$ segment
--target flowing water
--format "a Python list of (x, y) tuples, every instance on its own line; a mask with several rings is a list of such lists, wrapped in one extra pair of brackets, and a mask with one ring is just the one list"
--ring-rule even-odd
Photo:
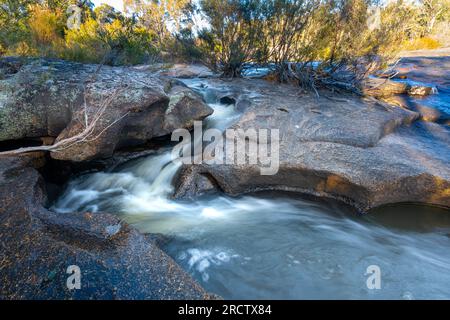
[[(370, 214), (362, 216), (349, 207), (338, 202), (306, 198), (286, 193), (261, 193), (233, 198), (218, 194), (206, 196), (190, 201), (176, 201), (169, 198), (173, 191), (172, 181), (179, 167), (177, 163), (171, 161), (171, 149), (162, 149), (155, 155), (135, 160), (113, 170), (84, 175), (70, 182), (62, 195), (51, 208), (61, 213), (77, 211), (104, 211), (116, 213), (143, 232), (160, 235), (161, 247), (209, 291), (230, 299), (311, 299), (315, 298), (332, 299), (360, 298), (365, 299), (450, 299), (450, 213), (443, 209), (413, 205), (400, 205), (378, 208)], [(238, 117), (232, 106), (210, 103), (216, 112), (208, 119), (207, 126), (224, 129)], [(379, 266), (381, 289), (368, 289), (367, 281), (372, 274), (365, 274), (370, 266)], [(195, 90), (206, 94), (208, 89), (199, 79), (188, 83)]]

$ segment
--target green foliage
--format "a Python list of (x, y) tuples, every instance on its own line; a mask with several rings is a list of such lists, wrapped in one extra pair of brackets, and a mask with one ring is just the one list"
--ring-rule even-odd
[[(94, 9), (90, 1), (81, 2), (73, 0), (51, 0), (43, 1), (21, 0), (0, 0), (0, 54), (54, 57), (84, 62), (104, 63), (114, 65), (124, 65), (148, 62), (158, 57), (158, 49), (154, 46), (155, 33), (143, 27), (133, 18), (126, 17), (107, 4)], [(67, 29), (68, 6), (77, 3), (82, 11), (82, 22), (79, 29)]]
[(134, 25), (131, 20), (123, 18), (117, 19), (107, 19), (102, 22), (91, 18), (84, 22), (78, 30), (75, 29), (66, 31), (66, 45), (62, 56), (67, 59), (84, 62), (101, 62), (112, 65), (131, 65), (145, 62), (157, 55), (157, 49), (152, 46), (152, 35), (142, 28)]
[(205, 58), (205, 53), (200, 46), (197, 45), (197, 40), (195, 36), (190, 28), (183, 28), (176, 36), (176, 41), (175, 41), (172, 49), (175, 55), (179, 60), (186, 61), (191, 63), (200, 62)]
[[(418, 0), (413, 2), (401, 0), (380, 3), (376, 0), (201, 0), (197, 3), (190, 0), (125, 0), (125, 13), (119, 12), (109, 5), (103, 5), (95, 8), (90, 0), (0, 0), (0, 55), (21, 55), (55, 57), (85, 62), (101, 62), (113, 65), (146, 63), (161, 59), (191, 61), (201, 61), (231, 77), (239, 76), (247, 63), (273, 63), (276, 67), (279, 80), (287, 81), (291, 72), (290, 62), (301, 61), (306, 69), (314, 61), (322, 61), (321, 69), (352, 63), (364, 57), (375, 56), (391, 57), (400, 49), (436, 48), (439, 44), (433, 34), (439, 32), (437, 26), (450, 21), (450, 0)], [(76, 29), (68, 29), (67, 22), (72, 4), (81, 8), (81, 25)], [(204, 30), (196, 30), (193, 21), (199, 11), (210, 23)], [(367, 23), (374, 8), (379, 14), (379, 24), (373, 28)]]
[(190, 12), (190, 0), (124, 0), (125, 11), (129, 14), (134, 16), (137, 20), (138, 25), (153, 32), (155, 41), (158, 47), (163, 51), (172, 49), (174, 39), (172, 35), (172, 32), (178, 33), (182, 28), (183, 22), (189, 18)]
[(263, 24), (262, 19), (263, 0), (202, 0), (201, 5), (204, 12), (209, 19), (210, 26), (210, 30), (203, 30), (200, 34), (199, 39), (207, 58), (209, 64), (214, 68), (220, 67), (225, 76), (237, 76), (241, 73), (244, 63), (253, 60), (258, 54), (260, 47), (258, 44), (261, 38)]
[(430, 37), (425, 37), (421, 38), (418, 38), (404, 42), (401, 47), (405, 50), (411, 50), (430, 49), (436, 49), (441, 47), (441, 43), (437, 40)]
[(37, 1), (25, 0), (0, 0), (0, 54), (9, 54), (19, 49), (20, 45), (19, 45), (22, 40), (27, 37), (27, 27), (25, 22), (28, 17), (28, 12), (25, 8)]
[(301, 62), (306, 67), (310, 68), (313, 61), (321, 61), (321, 69), (335, 69), (345, 64), (350, 65), (355, 64), (369, 57), (381, 57), (387, 59), (395, 55), (401, 48), (401, 44), (410, 39), (422, 38), (433, 31), (433, 26), (438, 22), (449, 18), (449, 0), (421, 0), (417, 3), (407, 3), (402, 0), (381, 4), (376, 0), (208, 0), (202, 0), (201, 4), (204, 14), (208, 17), (211, 27), (199, 33), (199, 45), (205, 53), (206, 62), (222, 70), (224, 75), (239, 76), (243, 64), (250, 62), (257, 63), (274, 63), (280, 81), (288, 81), (292, 74), (292, 62)]

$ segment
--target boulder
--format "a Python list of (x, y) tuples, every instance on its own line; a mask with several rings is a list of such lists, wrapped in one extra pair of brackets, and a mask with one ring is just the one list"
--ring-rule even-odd
[(168, 93), (170, 98), (168, 107), (165, 112), (163, 127), (167, 134), (179, 128), (185, 128), (189, 129), (193, 128), (194, 122), (196, 120), (205, 118), (213, 113), (213, 109), (203, 102), (202, 97), (198, 94), (194, 92), (182, 83), (172, 81)]
[(425, 121), (429, 122), (433, 122), (444, 123), (450, 119), (450, 115), (447, 114), (435, 108), (426, 105), (417, 101), (413, 100), (406, 96), (393, 96), (388, 98), (382, 99), (386, 102), (391, 104), (396, 105), (409, 110), (414, 111), (420, 114), (420, 118)]
[[(30, 138), (55, 137), (56, 143), (79, 133), (101, 113), (90, 136), (50, 155), (54, 158), (61, 160), (81, 161), (109, 157), (116, 149), (144, 143), (150, 139), (170, 133), (164, 125), (166, 115), (169, 114), (168, 122), (174, 123), (180, 127), (189, 127), (194, 120), (200, 120), (211, 113), (211, 109), (195, 94), (190, 94), (188, 99), (180, 99), (176, 105), (177, 112), (166, 113), (169, 103), (179, 97), (179, 92), (172, 91), (165, 93), (170, 79), (134, 68), (101, 66), (75, 63), (59, 60), (12, 58), (1, 59), (0, 68), (0, 141)], [(190, 89), (185, 88), (185, 96)], [(176, 118), (179, 114), (183, 118)]]
[[(25, 157), (15, 158), (0, 158), (0, 299), (203, 299), (216, 298), (206, 292), (169, 257), (159, 249), (154, 239), (138, 232), (115, 216), (105, 213), (97, 213), (93, 214), (88, 212), (57, 214), (46, 209), (46, 192), (42, 177), (33, 166), (42, 165), (42, 156), (31, 154)], [(81, 289), (67, 288), (67, 282), (72, 273), (70, 266), (79, 267)]]
[[(255, 93), (240, 117), (231, 127), (235, 129), (278, 129), (280, 138), (279, 171), (274, 175), (261, 175), (260, 165), (240, 164), (219, 165), (215, 164), (182, 165), (174, 197), (179, 198), (196, 196), (210, 190), (212, 186), (232, 195), (262, 190), (279, 190), (294, 191), (339, 199), (353, 205), (363, 211), (383, 204), (401, 202), (422, 202), (450, 207), (450, 136), (448, 130), (436, 123), (416, 122), (420, 114), (373, 99), (341, 94), (337, 95), (326, 91), (320, 92), (320, 99), (311, 94), (299, 95), (296, 87), (285, 85), (274, 85), (263, 80), (252, 80), (238, 79), (228, 83), (231, 89), (244, 88)], [(220, 87), (221, 80), (211, 79), (209, 87)]]
[(407, 93), (409, 87), (407, 83), (402, 82), (398, 82), (387, 79), (379, 78), (366, 78), (362, 83), (362, 91), (365, 95), (377, 97), (388, 97), (394, 95), (403, 94)]
[(408, 89), (407, 91), (408, 95), (415, 96), (426, 96), (431, 94), (435, 92), (435, 90), (433, 87), (420, 85), (411, 85)]

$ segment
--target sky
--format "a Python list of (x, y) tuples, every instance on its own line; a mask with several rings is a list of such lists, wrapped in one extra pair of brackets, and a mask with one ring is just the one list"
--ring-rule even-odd
[(103, 3), (107, 4), (111, 6), (120, 11), (123, 11), (123, 1), (121, 0), (91, 0), (94, 4), (96, 7)]

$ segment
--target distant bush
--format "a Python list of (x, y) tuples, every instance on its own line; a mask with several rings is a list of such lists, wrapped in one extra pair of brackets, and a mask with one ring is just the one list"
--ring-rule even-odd
[(65, 45), (66, 45), (61, 55), (66, 59), (82, 62), (100, 62), (108, 52), (109, 48), (107, 41), (101, 38), (99, 33), (100, 25), (95, 19), (89, 19), (79, 27), (80, 29), (67, 30), (66, 34)]
[[(407, 11), (398, 10), (398, 4), (390, 4), (380, 9), (380, 24), (373, 29), (368, 25), (369, 9), (376, 5), (374, 0), (215, 0), (202, 0), (201, 5), (203, 11), (209, 20), (211, 27), (199, 34), (200, 45), (205, 53), (206, 62), (220, 69), (224, 76), (239, 76), (245, 63), (270, 63), (274, 65), (280, 81), (288, 81), (301, 69), (306, 70), (302, 75), (312, 76), (322, 70), (311, 70), (312, 63), (321, 60), (320, 69), (338, 68), (342, 64), (351, 64), (365, 56), (375, 56), (390, 55), (399, 48), (398, 44), (406, 37), (402, 25)], [(300, 62), (295, 66), (296, 70), (292, 70), (292, 62)]]
[(403, 50), (412, 50), (431, 49), (436, 49), (442, 47), (442, 44), (437, 40), (431, 37), (421, 37), (423, 38), (419, 38), (405, 41), (401, 46)]
[(64, 20), (64, 16), (60, 9), (51, 10), (40, 5), (33, 5), (29, 7), (30, 12), (30, 16), (28, 20), (29, 32), (28, 39), (26, 39), (30, 47), (30, 54), (44, 56), (58, 56), (58, 51), (64, 44), (64, 29), (65, 25)]
[(263, 0), (201, 0), (201, 8), (208, 18), (210, 26), (210, 30), (202, 30), (199, 36), (199, 42), (206, 59), (207, 63), (215, 69), (220, 68), (224, 75), (232, 77), (239, 76), (243, 68), (245, 62), (249, 62), (254, 60), (260, 47), (258, 42), (263, 39), (262, 34), (263, 23), (262, 20)]
[(198, 38), (194, 34), (190, 28), (181, 29), (180, 32), (176, 37), (175, 41), (173, 42), (173, 46), (171, 50), (174, 56), (171, 58), (181, 62), (196, 63), (204, 61), (205, 57), (205, 53), (199, 45), (198, 42)]
[(66, 25), (67, 19), (67, 7), (73, 2), (69, 0), (35, 1), (31, 0), (20, 0), (16, 3), (9, 0), (0, 0), (0, 55), (9, 55), (42, 56), (47, 57), (60, 58), (82, 62), (103, 63), (113, 65), (130, 65), (155, 61), (160, 51), (155, 45), (156, 32), (145, 27), (132, 17), (125, 17), (122, 13), (107, 5), (103, 5), (93, 10), (93, 6), (88, 2), (82, 9), (82, 23), (78, 29), (68, 29)]
[(79, 30), (68, 30), (66, 33), (65, 47), (61, 54), (62, 58), (83, 62), (90, 62), (103, 63), (113, 65), (132, 65), (151, 61), (158, 54), (158, 50), (152, 45), (152, 36), (148, 31), (143, 28), (135, 26), (127, 26), (126, 23), (116, 19), (109, 23), (101, 23), (93, 19), (89, 19), (82, 24)]

